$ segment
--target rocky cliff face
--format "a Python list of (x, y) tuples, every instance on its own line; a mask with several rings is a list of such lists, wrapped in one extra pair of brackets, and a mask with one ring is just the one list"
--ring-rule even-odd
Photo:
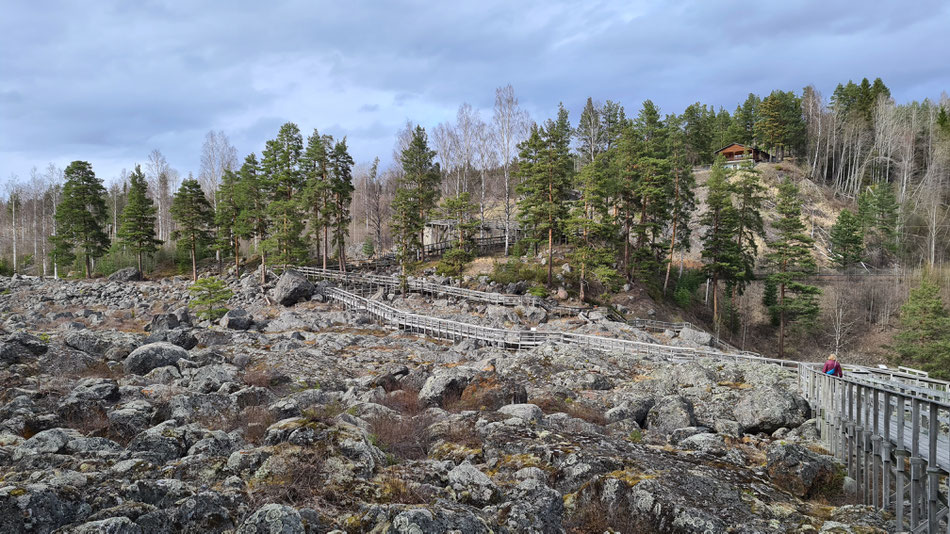
[[(279, 283), (268, 301), (254, 276), (232, 281), (234, 312), (217, 324), (197, 324), (187, 310), (187, 282), (68, 282), (0, 279), (3, 335), (0, 356), (0, 532), (420, 532), (750, 532), (884, 532), (889, 520), (868, 508), (847, 505), (840, 467), (820, 450), (809, 406), (796, 392), (794, 376), (777, 367), (709, 361), (673, 364), (638, 355), (591, 353), (568, 347), (545, 346), (519, 353), (419, 337), (379, 327), (364, 317), (308, 299), (310, 294)], [(646, 334), (600, 321), (596, 329), (634, 337)], [(446, 300), (437, 306), (460, 316), (479, 310)], [(493, 309), (489, 315), (512, 324), (526, 316)], [(591, 329), (591, 320), (578, 320), (574, 327)]]

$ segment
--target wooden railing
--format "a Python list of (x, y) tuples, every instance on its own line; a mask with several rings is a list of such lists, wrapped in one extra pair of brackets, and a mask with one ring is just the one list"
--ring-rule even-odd
[[(898, 391), (891, 382), (872, 383), (850, 374), (841, 379), (824, 374), (815, 366), (801, 365), (799, 369), (801, 390), (815, 410), (822, 439), (832, 453), (846, 464), (849, 475), (857, 481), (858, 490), (865, 504), (892, 511), (895, 515), (899, 529), (909, 528), (913, 532), (950, 532), (946, 497), (941, 495), (939, 482), (950, 474), (950, 431), (947, 424), (950, 413), (950, 404), (914, 392)], [(950, 494), (950, 477), (947, 488), (945, 495)], [(941, 520), (946, 522), (945, 531), (940, 526)]]

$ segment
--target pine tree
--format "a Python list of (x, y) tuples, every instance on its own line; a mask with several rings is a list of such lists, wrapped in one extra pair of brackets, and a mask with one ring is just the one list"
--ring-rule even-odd
[(769, 243), (769, 252), (766, 257), (773, 272), (768, 275), (769, 282), (777, 288), (776, 300), (769, 307), (769, 311), (779, 320), (779, 357), (784, 358), (784, 345), (787, 324), (798, 321), (809, 321), (815, 318), (819, 311), (817, 297), (820, 293), (820, 288), (802, 283), (802, 279), (816, 272), (817, 268), (813, 255), (813, 240), (807, 233), (801, 219), (801, 200), (798, 187), (787, 179), (779, 187), (776, 209), (780, 217), (774, 226), (778, 233), (777, 239)]
[(345, 272), (346, 257), (345, 252), (345, 240), (351, 219), (349, 210), (354, 188), (352, 181), (352, 167), (354, 162), (348, 151), (345, 138), (335, 144), (330, 156), (331, 178), (329, 191), (331, 198), (330, 222), (334, 229), (333, 242), (336, 247), (340, 270)]
[(52, 239), (54, 243), (54, 261), (59, 264), (72, 262), (78, 250), (83, 256), (86, 278), (91, 276), (93, 258), (101, 257), (109, 248), (109, 240), (104, 230), (108, 211), (105, 202), (106, 192), (101, 180), (96, 177), (90, 164), (84, 161), (73, 161), (64, 172), (65, 182), (63, 186), (62, 199), (56, 210), (56, 234)]
[(764, 224), (761, 213), (765, 189), (761, 182), (759, 172), (750, 162), (745, 164), (735, 173), (732, 185), (735, 200), (737, 228), (736, 233), (737, 248), (740, 255), (738, 269), (735, 279), (732, 284), (733, 290), (733, 297), (742, 293), (744, 287), (754, 279), (753, 269), (758, 252), (756, 237), (765, 238)]
[(191, 259), (193, 280), (197, 281), (197, 260), (198, 248), (208, 243), (212, 238), (212, 228), (214, 221), (214, 213), (197, 180), (190, 178), (183, 181), (178, 191), (173, 198), (170, 210), (172, 216), (179, 226), (172, 234), (172, 238), (177, 240), (179, 247), (185, 246), (189, 250)]
[(198, 313), (199, 317), (212, 321), (218, 319), (227, 313), (226, 302), (233, 296), (233, 292), (229, 290), (225, 282), (215, 277), (207, 277), (195, 281), (189, 289), (191, 296), (189, 307), (194, 307), (199, 310)]
[(738, 231), (738, 218), (732, 199), (732, 193), (723, 155), (718, 155), (714, 161), (706, 184), (707, 190), (706, 209), (700, 218), (700, 224), (707, 229), (702, 238), (703, 247), (701, 255), (705, 262), (703, 271), (711, 282), (713, 305), (713, 318), (717, 325), (719, 320), (718, 289), (719, 281), (734, 281), (741, 269), (741, 253), (736, 238)]
[(263, 244), (264, 248), (269, 251), (275, 262), (287, 265), (297, 262), (306, 256), (306, 249), (301, 236), (304, 226), (304, 218), (302, 213), (300, 195), (304, 182), (299, 166), (301, 156), (303, 149), (303, 141), (297, 125), (293, 123), (285, 123), (280, 129), (276, 138), (267, 142), (263, 153), (262, 170), (270, 195), (267, 211), (271, 229), (270, 234)]
[(215, 246), (223, 255), (229, 252), (234, 253), (235, 273), (240, 274), (240, 250), (239, 219), (244, 208), (240, 192), (240, 179), (239, 174), (227, 168), (222, 175), (220, 184), (215, 194), (217, 200), (215, 204), (215, 224), (218, 234)]
[(900, 313), (900, 331), (895, 336), (895, 350), (900, 357), (899, 364), (920, 366), (935, 378), (950, 379), (950, 317), (939, 293), (939, 287), (931, 280), (925, 277), (917, 288), (912, 290)]
[(847, 209), (840, 213), (830, 231), (831, 248), (830, 253), (832, 261), (840, 269), (844, 270), (863, 261), (864, 255), (864, 241), (858, 217)]
[(120, 242), (137, 256), (137, 263), (139, 271), (143, 271), (143, 255), (150, 255), (157, 251), (162, 242), (155, 237), (155, 226), (157, 209), (153, 204), (151, 199), (147, 194), (147, 185), (145, 176), (138, 164), (129, 176), (129, 188), (127, 198), (127, 203), (122, 212), (121, 225), (117, 234)]
[(404, 274), (408, 269), (410, 264), (416, 257), (424, 258), (423, 235), (428, 214), (435, 205), (441, 181), (441, 174), (438, 164), (434, 162), (435, 151), (429, 149), (426, 131), (420, 126), (415, 126), (409, 143), (400, 156), (403, 171), (403, 175), (398, 179), (396, 192), (391, 205), (392, 211), (391, 231), (398, 248), (398, 255)]
[(667, 118), (669, 133), (669, 146), (670, 160), (672, 167), (672, 191), (668, 193), (670, 200), (670, 236), (669, 254), (663, 288), (665, 294), (669, 283), (670, 273), (676, 250), (689, 250), (691, 241), (691, 232), (689, 223), (696, 206), (695, 191), (695, 179), (687, 159), (684, 133), (679, 127), (679, 120), (674, 116)]
[(471, 202), (471, 195), (467, 192), (462, 192), (455, 196), (443, 200), (439, 207), (439, 216), (443, 218), (453, 220), (457, 235), (453, 248), (444, 253), (437, 267), (438, 274), (453, 276), (461, 275), (465, 267), (472, 258), (472, 239), (480, 222), (473, 217), (478, 210), (478, 206)]
[(608, 153), (598, 154), (593, 163), (586, 166), (577, 174), (576, 187), (580, 195), (580, 199), (572, 203), (568, 218), (565, 222), (565, 231), (573, 247), (570, 257), (571, 264), (578, 266), (579, 282), (579, 299), (583, 301), (587, 298), (587, 289), (589, 280), (593, 279), (610, 291), (621, 277), (614, 267), (616, 260), (616, 248), (614, 240), (616, 233), (616, 226), (610, 212), (611, 178)]
[[(266, 208), (267, 195), (266, 186), (260, 171), (260, 166), (255, 154), (251, 153), (246, 158), (238, 173), (238, 180), (236, 196), (241, 207), (236, 220), (234, 228), (236, 236), (242, 239), (249, 239), (253, 236), (259, 243), (267, 237), (268, 224)], [(261, 246), (261, 284), (266, 282), (267, 263), (266, 252)]]
[[(329, 236), (331, 195), (330, 191), (331, 179), (330, 149), (333, 145), (333, 138), (328, 135), (322, 135), (315, 129), (308, 138), (307, 147), (302, 156), (300, 165), (305, 181), (303, 196), (304, 202), (310, 211), (310, 235), (317, 251), (322, 256), (322, 266), (326, 270), (329, 254), (330, 240)], [(321, 241), (323, 246), (321, 251)]]
[(518, 172), (521, 182), (518, 189), (523, 198), (519, 203), (519, 218), (524, 226), (530, 229), (533, 235), (531, 239), (536, 243), (546, 238), (548, 245), (548, 268), (547, 285), (551, 285), (553, 281), (553, 248), (555, 235), (560, 234), (562, 222), (567, 214), (566, 200), (570, 188), (573, 165), (569, 152), (570, 126), (566, 109), (561, 105), (556, 121), (548, 120), (543, 127), (533, 126), (529, 138), (519, 145), (521, 165)]

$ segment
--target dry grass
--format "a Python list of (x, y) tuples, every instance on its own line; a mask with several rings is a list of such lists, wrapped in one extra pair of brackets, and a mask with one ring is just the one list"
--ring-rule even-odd
[(432, 419), (424, 414), (415, 416), (378, 416), (369, 420), (370, 428), (373, 438), (374, 444), (398, 458), (409, 460), (424, 459), (426, 458), (433, 441), (429, 428)]
[(109, 366), (107, 361), (103, 360), (97, 360), (78, 373), (78, 378), (102, 378), (117, 379), (125, 375), (125, 374), (121, 366), (111, 367)]
[(602, 534), (608, 532), (650, 534), (661, 532), (655, 526), (642, 518), (635, 516), (622, 507), (612, 511), (599, 500), (590, 500), (578, 505), (566, 514), (563, 526), (567, 534)]
[(527, 402), (538, 405), (545, 414), (558, 413), (565, 413), (572, 417), (602, 426), (608, 424), (603, 414), (604, 410), (580, 401), (575, 401), (568, 399), (563, 400), (558, 398), (546, 396), (531, 399)]
[(382, 472), (378, 477), (379, 485), (376, 492), (376, 500), (381, 503), (400, 504), (428, 504), (430, 501), (430, 497), (415, 489), (410, 487), (405, 480), (399, 477), (394, 467), (390, 467)]

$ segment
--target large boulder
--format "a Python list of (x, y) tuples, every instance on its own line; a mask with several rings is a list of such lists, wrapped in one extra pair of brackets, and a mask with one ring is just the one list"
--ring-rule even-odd
[(712, 338), (711, 334), (701, 331), (686, 327), (681, 329), (678, 335), (679, 339), (700, 345), (710, 345)]
[(445, 402), (459, 399), (461, 395), (476, 373), (473, 369), (460, 367), (441, 369), (435, 374), (429, 377), (425, 382), (419, 393), (419, 400), (428, 405), (443, 406)]
[(121, 282), (141, 281), (143, 279), (142, 274), (136, 267), (128, 267), (117, 271), (108, 276), (108, 281)]
[(253, 318), (243, 309), (237, 308), (229, 310), (220, 320), (219, 323), (222, 327), (235, 330), (248, 330), (253, 323)]
[(671, 395), (659, 399), (649, 412), (646, 419), (647, 428), (653, 431), (664, 434), (670, 434), (676, 429), (695, 426), (696, 422), (692, 403), (687, 399), (678, 395)]
[(801, 498), (809, 498), (820, 494), (827, 495), (833, 495), (841, 491), (844, 476), (830, 457), (817, 454), (799, 445), (778, 441), (770, 446), (767, 452), (767, 470), (770, 477), (775, 484)]
[(144, 375), (155, 368), (174, 365), (181, 359), (187, 358), (188, 352), (184, 349), (171, 343), (165, 342), (158, 342), (142, 346), (131, 352), (124, 362), (125, 372), (138, 375)]
[(273, 298), (280, 304), (286, 306), (291, 306), (299, 302), (309, 299), (314, 294), (314, 288), (313, 284), (297, 271), (291, 269), (283, 273), (272, 291)]
[(810, 408), (807, 402), (799, 395), (774, 387), (764, 387), (750, 390), (744, 394), (734, 409), (735, 418), (747, 433), (765, 432), (770, 434), (782, 427), (795, 428), (801, 425), (809, 418)]
[(305, 530), (300, 514), (293, 508), (285, 505), (275, 504), (266, 504), (249, 516), (237, 531), (238, 534), (254, 534), (261, 533), (286, 534), (303, 534)]
[(500, 494), (498, 488), (488, 476), (473, 466), (467, 459), (448, 473), (449, 486), (455, 499), (460, 502), (477, 506), (484, 506), (496, 500)]

